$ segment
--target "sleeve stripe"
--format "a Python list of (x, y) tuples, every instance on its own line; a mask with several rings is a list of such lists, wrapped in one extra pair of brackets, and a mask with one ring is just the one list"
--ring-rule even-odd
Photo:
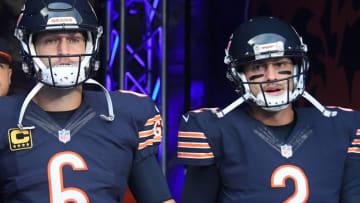
[(150, 130), (144, 131), (140, 131), (139, 134), (139, 138), (142, 138), (150, 136), (154, 134), (154, 129)]
[(360, 139), (355, 139), (352, 141), (352, 145), (359, 145), (360, 143)]
[(152, 118), (146, 121), (145, 126), (151, 125), (155, 123), (157, 121), (161, 120), (161, 116), (160, 115), (156, 115), (156, 116), (153, 117), (155, 118)]
[(178, 158), (182, 158), (197, 159), (207, 159), (214, 158), (214, 157), (213, 153), (190, 153), (182, 152), (178, 152), (177, 154)]
[(162, 137), (160, 136), (155, 136), (153, 139), (149, 139), (141, 143), (139, 143), (138, 148), (139, 150), (143, 149), (148, 146), (153, 145), (154, 142), (161, 142)]
[(356, 147), (349, 147), (347, 152), (350, 153), (360, 153), (360, 148)]
[[(162, 115), (158, 114), (153, 117), (149, 119), (145, 122), (144, 127), (145, 128), (138, 132), (139, 140), (140, 138), (142, 142), (139, 142), (138, 145), (138, 150), (140, 150), (152, 145), (155, 143), (160, 143), (162, 140), (161, 131), (162, 130), (158, 128), (161, 128), (161, 116)], [(160, 125), (158, 125), (159, 123), (160, 121)]]
[(153, 138), (154, 142), (161, 142), (162, 138), (162, 136), (156, 136)]
[(210, 149), (210, 147), (208, 143), (202, 143), (186, 142), (178, 142), (178, 147), (181, 148), (197, 148), (206, 149)]
[(179, 131), (178, 133), (178, 137), (187, 138), (199, 138), (206, 139), (206, 137), (204, 133), (198, 132), (185, 132)]
[(356, 135), (360, 135), (360, 129), (357, 129), (356, 134)]

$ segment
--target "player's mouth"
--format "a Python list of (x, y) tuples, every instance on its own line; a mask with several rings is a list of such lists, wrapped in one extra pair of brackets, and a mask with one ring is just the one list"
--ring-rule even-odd
[(283, 88), (280, 86), (279, 86), (275, 85), (277, 86), (273, 86), (265, 87), (264, 90), (265, 94), (273, 96), (277, 96), (282, 94), (283, 92)]

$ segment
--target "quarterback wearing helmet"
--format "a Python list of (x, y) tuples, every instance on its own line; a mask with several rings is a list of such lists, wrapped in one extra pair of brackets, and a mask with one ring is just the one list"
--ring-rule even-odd
[[(96, 55), (99, 51), (99, 40), (102, 34), (102, 26), (98, 25), (96, 16), (89, 4), (85, 1), (75, 1), (71, 2), (63, 1), (49, 3), (44, 8), (43, 1), (33, 1), (31, 4), (27, 3), (22, 9), (15, 32), (15, 35), (20, 42), (21, 49), (24, 59), (23, 70), (35, 79), (47, 85), (61, 88), (74, 87), (86, 81), (96, 70)], [(35, 43), (38, 35), (42, 33), (53, 33), (60, 30), (72, 30), (81, 33), (83, 38), (82, 40), (85, 45), (85, 50), (81, 53), (72, 53), (71, 56), (67, 53), (59, 53), (59, 55), (49, 54), (41, 54), (35, 47)], [(79, 63), (62, 65), (55, 62), (61, 59), (65, 60), (70, 58), (77, 59)]]
[[(28, 94), (10, 96), (0, 101), (1, 113), (0, 119), (1, 125), (0, 131), (1, 135), (0, 163), (2, 170), (0, 177), (0, 202), (44, 202), (58, 203), (73, 202), (82, 203), (97, 202), (118, 203), (122, 201), (126, 189), (130, 187), (138, 202), (173, 202), (165, 179), (158, 165), (156, 157), (161, 137), (161, 115), (149, 96), (126, 91), (108, 92), (101, 84), (90, 78), (98, 69), (96, 58), (103, 29), (98, 23), (94, 10), (88, 0), (27, 0), (20, 14), (15, 31), (15, 35), (20, 43), (20, 47), (23, 58), (23, 71), (38, 82)], [(83, 84), (92, 84), (100, 86), (103, 92), (85, 90)]]
[[(233, 83), (240, 98), (222, 110), (214, 109), (202, 109), (187, 113), (181, 123), (178, 135), (178, 158), (186, 167), (186, 172), (182, 197), (184, 202), (248, 202), (267, 202), (271, 203), (286, 202), (316, 203), (320, 202), (335, 203), (341, 202), (352, 203), (359, 202), (360, 180), (360, 161), (358, 140), (360, 123), (360, 113), (354, 110), (341, 108), (326, 109), (305, 90), (305, 79), (309, 66), (307, 55), (307, 46), (292, 26), (281, 20), (273, 17), (256, 17), (245, 22), (234, 32), (226, 49), (224, 62), (228, 65), (227, 78)], [(294, 107), (293, 102), (302, 96), (316, 107)], [(245, 102), (249, 105), (236, 108)]]
[[(293, 27), (278, 19), (274, 18), (259, 17), (239, 26), (231, 36), (228, 46), (225, 50), (225, 54), (224, 63), (228, 65), (227, 78), (235, 84), (236, 90), (240, 95), (240, 100), (244, 101), (248, 101), (268, 111), (279, 111), (287, 108), (291, 102), (295, 101), (298, 97), (302, 96), (307, 99), (312, 103), (326, 116), (334, 116), (337, 112), (328, 111), (309, 94), (305, 90), (305, 78), (309, 68), (309, 64), (307, 56), (308, 49), (306, 45)], [(278, 95), (268, 93), (273, 91), (266, 91), (265, 86), (275, 82), (271, 79), (265, 80), (263, 71), (268, 68), (266, 67), (266, 61), (270, 59), (275, 60), (287, 58), (289, 63), (271, 63), (275, 65), (290, 65), (292, 70), (284, 70), (277, 71), (278, 74), (285, 77), (275, 78), (278, 83), (284, 83), (287, 89)], [(250, 69), (254, 70), (255, 68), (261, 71), (251, 77), (247, 78), (245, 72)], [(258, 88), (261, 90), (256, 93), (252, 92), (250, 87)], [(224, 115), (221, 113), (226, 113), (230, 110), (220, 112), (219, 117)]]

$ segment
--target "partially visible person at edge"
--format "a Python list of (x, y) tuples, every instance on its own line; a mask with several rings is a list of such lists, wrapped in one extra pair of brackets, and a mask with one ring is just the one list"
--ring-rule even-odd
[(9, 90), (11, 82), (12, 71), (11, 66), (12, 61), (12, 57), (9, 50), (7, 42), (2, 38), (0, 38), (0, 97), (8, 95)]
[[(282, 202), (293, 203), (360, 203), (360, 125), (359, 112), (344, 108), (326, 109), (318, 101), (305, 91), (305, 77), (309, 67), (306, 45), (292, 26), (282, 20), (272, 17), (256, 17), (240, 25), (233, 34), (226, 50), (225, 62), (228, 66), (227, 75), (241, 97), (224, 109), (202, 109), (186, 113), (183, 117), (178, 135), (178, 159), (187, 166), (181, 201), (188, 203), (196, 202), (247, 203), (278, 203)], [(316, 107), (295, 107), (294, 102), (302, 96)], [(244, 105), (238, 108), (245, 101)]]
[[(0, 142), (0, 198), (1, 202), (74, 203), (118, 203), (122, 202), (125, 191), (129, 186), (138, 202), (152, 203), (173, 202), (169, 189), (157, 161), (158, 146), (161, 140), (162, 119), (159, 112), (151, 99), (145, 95), (125, 91), (109, 93), (102, 85), (90, 78), (97, 70), (96, 61), (102, 29), (98, 24), (97, 18), (91, 5), (87, 0), (27, 0), (21, 12), (15, 31), (15, 36), (19, 40), (23, 58), (23, 71), (38, 82), (29, 93), (5, 97), (0, 102), (0, 133), (1, 137)], [(103, 92), (84, 90), (84, 84), (94, 84), (102, 88)]]

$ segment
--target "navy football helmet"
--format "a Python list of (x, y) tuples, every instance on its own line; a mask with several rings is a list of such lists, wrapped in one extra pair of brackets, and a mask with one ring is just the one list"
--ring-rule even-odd
[[(93, 9), (88, 0), (27, 0), (20, 13), (14, 34), (20, 43), (21, 52), (23, 57), (23, 71), (38, 81), (47, 85), (58, 88), (68, 88), (76, 86), (87, 80), (98, 68), (95, 58), (99, 50), (99, 40), (102, 34), (102, 27), (98, 25), (97, 17)], [(57, 67), (52, 67), (50, 60), (55, 57), (59, 58), (59, 56), (39, 56), (36, 52), (34, 44), (34, 37), (39, 33), (51, 31), (71, 30), (83, 33), (86, 40), (86, 54), (60, 56), (63, 57), (78, 57), (80, 61), (78, 65), (73, 65)], [(45, 65), (41, 59), (48, 60), (50, 65)]]
[[(305, 91), (305, 77), (309, 68), (309, 64), (307, 54), (308, 49), (306, 45), (293, 27), (287, 23), (277, 18), (264, 16), (251, 19), (239, 26), (231, 36), (227, 47), (225, 53), (224, 63), (228, 65), (227, 74), (227, 78), (235, 84), (236, 92), (240, 93), (240, 98), (222, 110), (216, 113), (218, 117), (222, 117), (245, 101), (253, 103), (268, 111), (279, 111), (286, 108), (292, 102), (301, 96), (308, 100), (326, 116), (328, 117), (336, 115), (336, 112), (326, 110), (318, 101)], [(248, 81), (246, 77), (243, 69), (247, 64), (273, 58), (282, 58), (284, 57), (289, 58), (294, 65), (294, 69), (293, 74), (288, 77), (274, 81), (254, 82)], [(264, 90), (263, 85), (267, 83), (272, 83), (286, 80), (287, 86), (287, 91), (280, 95), (274, 96), (266, 94)], [(259, 85), (261, 91), (256, 96), (251, 92), (250, 85)], [(290, 89), (290, 83), (293, 83), (293, 89)]]
[[(237, 92), (248, 97), (249, 100), (269, 111), (278, 111), (287, 107), (289, 103), (297, 99), (305, 91), (305, 75), (308, 71), (307, 46), (303, 43), (302, 39), (297, 33), (294, 28), (285, 22), (273, 17), (256, 17), (241, 25), (236, 30), (231, 37), (230, 41), (226, 50), (226, 55), (224, 61), (228, 66), (227, 78), (231, 81), (235, 83)], [(251, 93), (249, 85), (254, 84), (263, 85), (260, 83), (248, 82), (242, 70), (244, 65), (261, 60), (279, 57), (289, 57), (294, 63), (294, 74), (284, 80), (288, 80), (288, 85), (292, 78), (294, 82), (294, 88), (291, 92), (288, 87), (288, 92), (278, 96), (269, 96), (262, 90), (257, 96)], [(262, 83), (268, 83), (267, 81)]]
[[(102, 26), (98, 25), (97, 17), (93, 9), (88, 0), (27, 0), (20, 13), (14, 35), (20, 41), (20, 47), (23, 58), (23, 68), (24, 72), (34, 78), (38, 82), (28, 94), (23, 103), (20, 112), (18, 123), (19, 129), (33, 129), (35, 126), (23, 126), (22, 122), (28, 105), (33, 97), (37, 94), (44, 85), (56, 88), (72, 88), (84, 83), (96, 85), (101, 87), (106, 97), (108, 108), (108, 116), (101, 113), (100, 117), (105, 120), (112, 122), (115, 118), (111, 98), (107, 89), (98, 82), (90, 78), (99, 68), (96, 60), (96, 56), (99, 51), (99, 42), (103, 31)], [(57, 31), (73, 31), (83, 33), (85, 41), (85, 54), (67, 55), (40, 55), (36, 53), (34, 42), (37, 35), (46, 32), (55, 32)], [(51, 65), (51, 58), (62, 58), (64, 57), (77, 57), (79, 60), (77, 65), (71, 64)], [(49, 65), (43, 62), (47, 60)]]

